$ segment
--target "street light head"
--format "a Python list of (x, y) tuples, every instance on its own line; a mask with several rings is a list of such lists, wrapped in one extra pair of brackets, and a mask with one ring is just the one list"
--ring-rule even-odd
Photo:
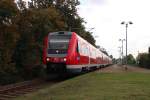
[(132, 24), (134, 23), (130, 21), (127, 23), (124, 21), (120, 23), (123, 24)]
[(122, 23), (121, 21), (121, 24), (125, 24), (124, 20)]
[(125, 39), (119, 39), (119, 41), (125, 41)]
[(133, 24), (133, 22), (129, 21), (129, 24)]

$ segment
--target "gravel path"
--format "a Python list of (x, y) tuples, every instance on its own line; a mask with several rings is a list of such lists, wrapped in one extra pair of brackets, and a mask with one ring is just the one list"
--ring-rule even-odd
[(139, 72), (146, 73), (150, 73), (150, 70), (148, 69), (143, 68), (135, 66), (131, 66), (127, 65), (128, 66), (124, 65), (120, 65), (114, 64), (116, 65), (112, 65), (105, 68), (100, 69), (99, 72), (105, 72), (112, 73), (116, 73), (129, 72)]

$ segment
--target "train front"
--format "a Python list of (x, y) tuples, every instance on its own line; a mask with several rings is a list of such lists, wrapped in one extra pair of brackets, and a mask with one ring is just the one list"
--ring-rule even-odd
[(47, 43), (47, 51), (46, 58), (47, 72), (50, 73), (62, 73), (66, 72), (66, 63), (68, 50), (69, 44), (70, 38), (71, 40), (72, 33), (70, 32), (52, 32), (54, 33), (49, 33)]

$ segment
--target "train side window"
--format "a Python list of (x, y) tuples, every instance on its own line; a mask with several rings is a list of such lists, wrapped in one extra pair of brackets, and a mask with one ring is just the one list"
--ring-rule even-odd
[(76, 50), (78, 54), (79, 52), (78, 41), (77, 43)]

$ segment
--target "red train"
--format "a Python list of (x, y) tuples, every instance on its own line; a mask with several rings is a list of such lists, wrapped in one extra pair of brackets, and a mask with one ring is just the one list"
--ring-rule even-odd
[(112, 59), (93, 46), (89, 43), (74, 32), (51, 32), (53, 33), (49, 33), (47, 37), (45, 38), (44, 43), (43, 62), (46, 66), (48, 74), (49, 73), (56, 73), (69, 72), (74, 73), (78, 72), (87, 71), (94, 68), (105, 66), (111, 64), (112, 64)]

